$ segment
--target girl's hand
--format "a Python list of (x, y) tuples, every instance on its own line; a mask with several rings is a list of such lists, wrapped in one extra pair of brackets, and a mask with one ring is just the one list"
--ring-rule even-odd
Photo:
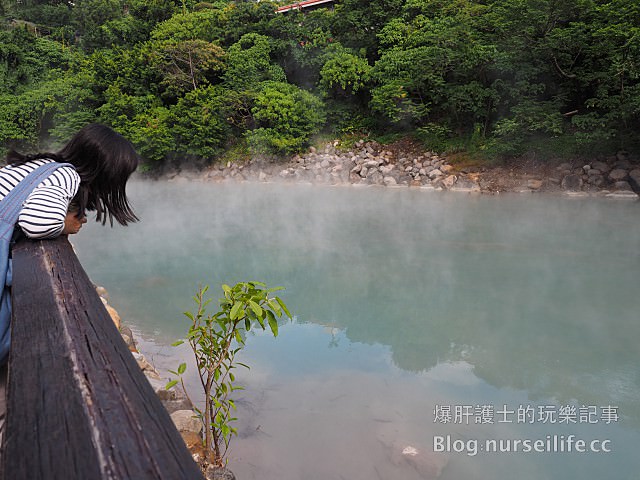
[(64, 226), (62, 233), (63, 235), (76, 234), (79, 232), (83, 224), (87, 222), (86, 216), (84, 216), (80, 219), (76, 216), (78, 212), (68, 212), (65, 219)]

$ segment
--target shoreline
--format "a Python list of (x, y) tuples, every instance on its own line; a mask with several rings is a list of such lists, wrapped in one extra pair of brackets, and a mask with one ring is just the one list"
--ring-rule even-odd
[(295, 155), (285, 160), (256, 156), (244, 162), (216, 164), (200, 169), (193, 167), (167, 167), (153, 178), (170, 181), (243, 182), (352, 186), (374, 186), (496, 195), (503, 193), (554, 193), (577, 197), (591, 196), (628, 199), (638, 199), (640, 195), (640, 159), (630, 157), (623, 151), (611, 156), (588, 160), (579, 158), (572, 161), (538, 161), (530, 159), (515, 159), (508, 163), (494, 166), (469, 164), (455, 155), (446, 155), (424, 150), (412, 142), (402, 141), (389, 145), (382, 145), (374, 141), (359, 140), (349, 149), (342, 148), (339, 141), (326, 143), (322, 149), (310, 147), (308, 153)]

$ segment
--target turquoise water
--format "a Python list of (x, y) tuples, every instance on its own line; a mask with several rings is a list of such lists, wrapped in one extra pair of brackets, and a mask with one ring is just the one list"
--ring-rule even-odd
[[(252, 367), (239, 376), (246, 389), (238, 399), (239, 437), (234, 439), (229, 456), (232, 469), (240, 479), (497, 479), (638, 479), (640, 431), (639, 317), (640, 305), (640, 202), (531, 196), (483, 196), (404, 189), (293, 186), (289, 185), (134, 182), (129, 191), (142, 222), (123, 229), (89, 224), (72, 240), (91, 279), (109, 289), (112, 304), (136, 331), (145, 354), (161, 369), (172, 368), (189, 355), (184, 349), (169, 346), (188, 327), (182, 312), (192, 307), (190, 298), (200, 284), (210, 284), (217, 297), (220, 284), (253, 279), (285, 287), (282, 295), (295, 314), (295, 321), (282, 325), (277, 340), (261, 332), (250, 336), (242, 359)], [(579, 445), (601, 451), (578, 452)], [(190, 376), (189, 383), (196, 393), (196, 380)]]

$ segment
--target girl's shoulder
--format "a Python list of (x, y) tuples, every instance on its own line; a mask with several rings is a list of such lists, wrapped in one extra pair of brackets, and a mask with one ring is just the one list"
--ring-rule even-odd
[[(45, 187), (60, 187), (69, 192), (75, 194), (81, 181), (80, 177), (73, 166), (69, 165), (63, 165), (55, 170), (40, 184), (39, 188)], [(45, 158), (41, 158), (28, 161), (18, 165), (7, 165), (0, 170), (0, 177), (6, 177), (10, 182), (15, 183), (21, 180), (34, 170), (43, 165), (54, 162), (56, 160)]]
[(42, 158), (37, 159), (29, 160), (23, 163), (15, 164), (9, 164), (3, 167), (2, 170), (11, 171), (17, 173), (21, 173), (25, 175), (29, 173), (39, 167), (46, 164), (54, 162), (54, 159)]
[(73, 192), (74, 196), (77, 190), (81, 180), (79, 175), (73, 166), (67, 165), (63, 165), (55, 170), (42, 184), (49, 184), (53, 186), (59, 186)]
[[(9, 168), (14, 170), (23, 172), (27, 174), (39, 167), (43, 165), (56, 162), (55, 160), (48, 158), (40, 158), (38, 159), (30, 160), (26, 162), (19, 165), (9, 165), (4, 168)], [(69, 164), (64, 164), (54, 171), (51, 175), (55, 175), (56, 173), (68, 175), (79, 178), (79, 174), (78, 174), (73, 166)]]

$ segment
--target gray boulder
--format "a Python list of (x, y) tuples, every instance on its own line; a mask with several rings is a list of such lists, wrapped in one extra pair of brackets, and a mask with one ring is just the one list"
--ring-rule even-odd
[(397, 185), (397, 182), (395, 178), (391, 176), (387, 176), (383, 178), (383, 182), (385, 186), (393, 186)]
[(562, 180), (561, 185), (563, 189), (568, 190), (580, 190), (583, 184), (582, 175), (570, 174), (565, 176)]
[(442, 180), (442, 184), (445, 188), (449, 189), (453, 187), (457, 180), (457, 176), (455, 175), (449, 175)]
[(614, 186), (615, 190), (633, 191), (630, 185), (627, 181), (617, 181), (619, 182), (615, 182)]
[(633, 169), (629, 174), (629, 182), (634, 190), (638, 192), (640, 192), (640, 169)]
[(588, 181), (588, 183), (594, 186), (598, 187), (602, 186), (605, 182), (604, 176), (600, 175), (592, 175), (594, 176), (589, 176)]
[(225, 467), (214, 467), (213, 465), (209, 465), (205, 472), (205, 478), (208, 480), (235, 480), (236, 478), (232, 471), (231, 471)]
[(435, 169), (429, 172), (428, 173), (428, 177), (432, 180), (442, 176), (444, 174), (439, 169)]
[(602, 172), (606, 172), (610, 170), (610, 168), (607, 163), (600, 161), (595, 161), (591, 163), (591, 167), (598, 170)]
[(188, 432), (199, 433), (202, 429), (202, 422), (196, 417), (193, 410), (179, 410), (174, 412), (170, 415), (173, 422), (179, 432)]
[(613, 181), (621, 181), (626, 179), (628, 175), (628, 174), (627, 170), (619, 168), (616, 168), (609, 173), (609, 178)]

